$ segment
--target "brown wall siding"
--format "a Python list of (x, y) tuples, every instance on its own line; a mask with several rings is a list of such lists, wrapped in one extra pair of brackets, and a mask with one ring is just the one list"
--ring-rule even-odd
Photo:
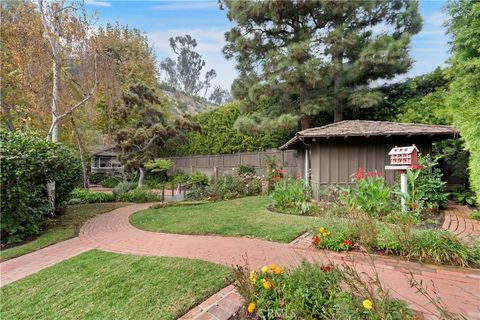
[(369, 171), (378, 170), (390, 185), (394, 184), (395, 177), (393, 171), (386, 171), (384, 167), (390, 163), (388, 152), (395, 146), (404, 146), (416, 144), (422, 154), (426, 154), (431, 152), (431, 140), (424, 138), (377, 138), (352, 137), (347, 139), (342, 138), (338, 139), (319, 139), (311, 144), (311, 157), (310, 161), (311, 173), (311, 182), (314, 194), (317, 198), (318, 192), (321, 188), (330, 184), (337, 185), (345, 185), (351, 183), (351, 176), (361, 167)]

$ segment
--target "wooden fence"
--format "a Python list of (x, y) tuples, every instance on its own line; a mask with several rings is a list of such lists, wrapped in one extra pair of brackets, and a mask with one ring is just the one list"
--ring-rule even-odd
[(286, 176), (295, 177), (301, 174), (301, 159), (297, 156), (297, 152), (294, 150), (281, 151), (276, 149), (256, 152), (243, 152), (231, 154), (211, 155), (186, 156), (180, 157), (173, 157), (169, 158), (173, 163), (172, 172), (179, 170), (187, 173), (191, 173), (195, 171), (203, 172), (209, 176), (218, 175), (230, 174), (236, 170), (242, 165), (249, 165), (254, 167), (258, 175), (265, 176), (268, 163), (268, 158), (274, 159), (278, 168), (282, 168)]

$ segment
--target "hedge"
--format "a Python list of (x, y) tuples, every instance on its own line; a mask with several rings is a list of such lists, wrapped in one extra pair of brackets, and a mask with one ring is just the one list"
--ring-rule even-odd
[[(81, 176), (81, 167), (80, 162), (75, 153), (66, 147), (58, 143), (53, 143), (31, 134), (15, 132), (0, 132), (0, 156), (1, 171), (0, 175), (1, 185), (1, 203), (2, 221), (0, 230), (2, 242), (8, 243), (17, 242), (27, 236), (39, 234), (41, 223), (45, 217), (61, 206), (68, 198), (70, 193), (78, 183)], [(56, 208), (52, 208), (48, 200), (46, 183), (56, 181)]]

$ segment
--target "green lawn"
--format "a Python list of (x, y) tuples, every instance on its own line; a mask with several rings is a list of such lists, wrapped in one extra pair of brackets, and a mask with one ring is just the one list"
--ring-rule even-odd
[(50, 219), (45, 223), (44, 229), (45, 231), (39, 236), (28, 242), (6, 249), (0, 251), (0, 261), (4, 261), (16, 257), (35, 251), (48, 246), (77, 236), (82, 225), (89, 219), (99, 214), (111, 211), (112, 210), (127, 205), (127, 203), (97, 203), (93, 204), (83, 204), (68, 206), (64, 214), (58, 217)]
[(309, 230), (320, 223), (318, 218), (283, 214), (270, 212), (266, 208), (271, 202), (270, 197), (258, 196), (237, 199), (229, 201), (214, 202), (193, 206), (176, 206), (154, 209), (148, 209), (131, 216), (131, 223), (137, 227), (145, 230), (184, 234), (215, 234), (229, 236), (246, 236), (266, 239), (281, 242), (289, 242), (305, 231)]
[(70, 259), (25, 278), (0, 288), (2, 305), (0, 315), (1, 320), (13, 319), (17, 320), (24, 319), (175, 319), (206, 298), (232, 281), (231, 271), (226, 267), (202, 261), (175, 258), (123, 255), (92, 250)]

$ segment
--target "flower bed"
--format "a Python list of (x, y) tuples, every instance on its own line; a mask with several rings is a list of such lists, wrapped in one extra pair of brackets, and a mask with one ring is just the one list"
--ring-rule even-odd
[(237, 267), (235, 271), (238, 292), (246, 299), (244, 316), (253, 319), (393, 319), (413, 319), (413, 313), (403, 301), (390, 299), (388, 292), (383, 289), (377, 280), (371, 279), (364, 281), (354, 269), (346, 267), (341, 269), (333, 265), (319, 265), (304, 262), (298, 269), (284, 270), (275, 265), (265, 266), (259, 271), (250, 271), (242, 267)]
[(354, 221), (340, 220), (331, 220), (330, 225), (320, 227), (312, 238), (312, 244), (318, 248), (339, 251), (356, 251), (374, 253), (381, 255), (396, 255), (409, 260), (442, 265), (452, 265), (466, 267), (480, 267), (480, 242), (469, 245), (458, 239), (455, 235), (448, 231), (431, 229), (415, 229), (405, 226), (391, 225), (363, 217)]

